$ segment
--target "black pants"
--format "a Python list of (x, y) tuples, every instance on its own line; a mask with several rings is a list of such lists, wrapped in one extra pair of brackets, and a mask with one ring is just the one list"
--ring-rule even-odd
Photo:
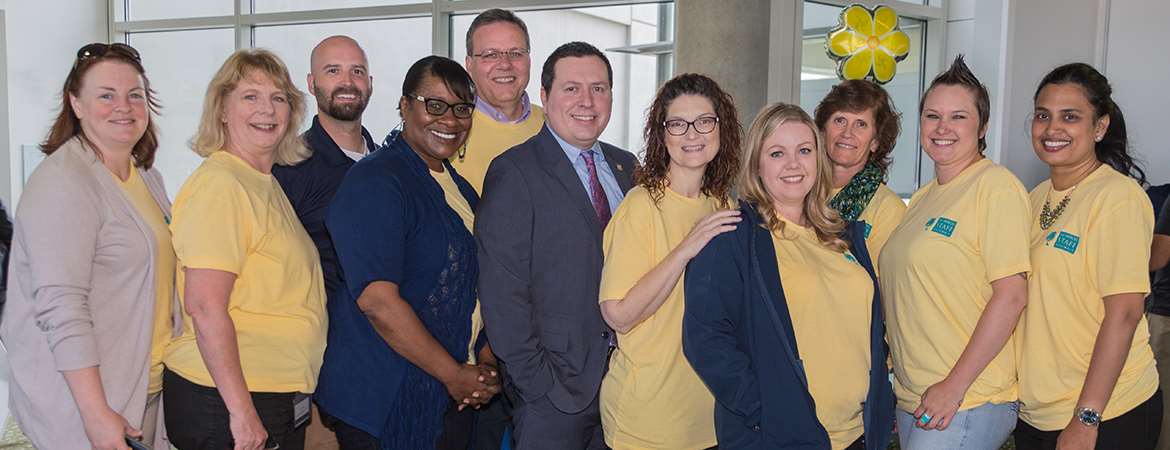
[[(164, 414), (168, 437), (173, 445), (181, 450), (230, 450), (234, 445), (229, 422), (229, 413), (217, 389), (202, 386), (191, 382), (169, 370), (164, 370), (163, 398)], [(269, 437), (268, 448), (278, 444), (280, 450), (304, 450), (306, 426), (294, 427), (294, 399), (297, 393), (251, 393), (253, 403)]]
[[(444, 417), (444, 429), (436, 445), (436, 450), (467, 450), (475, 421), (474, 409), (468, 408), (458, 412), (457, 404), (453, 401)], [(381, 442), (374, 436), (339, 419), (330, 415), (323, 409), (319, 409), (323, 425), (334, 432), (338, 443), (341, 450), (378, 450)]]
[(340, 450), (380, 450), (380, 442), (376, 437), (360, 429), (350, 425), (330, 415), (323, 409), (318, 409), (322, 422), (322, 424), (334, 432), (339, 446)]
[[(1159, 390), (1149, 399), (1125, 414), (1100, 423), (1098, 433), (1096, 448), (1103, 450), (1123, 449), (1128, 450), (1150, 450), (1154, 449), (1159, 437), (1163, 409), (1162, 398), (1163, 393)], [(1017, 450), (1052, 450), (1056, 448), (1057, 439), (1062, 430), (1044, 431), (1035, 428), (1020, 419), (1013, 433)]]

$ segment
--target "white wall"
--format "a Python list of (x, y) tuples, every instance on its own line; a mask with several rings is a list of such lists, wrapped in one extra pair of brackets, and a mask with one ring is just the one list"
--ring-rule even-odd
[(1105, 71), (1114, 89), (1115, 99), (1124, 113), (1131, 147), (1144, 162), (1143, 166), (1151, 184), (1170, 183), (1170, 148), (1164, 136), (1167, 107), (1170, 103), (1170, 91), (1166, 87), (1170, 66), (1165, 43), (1170, 41), (1170, 31), (1163, 19), (1170, 16), (1170, 2), (1163, 0), (1112, 0), (1109, 12)]
[[(20, 149), (22, 144), (37, 144), (43, 139), (60, 99), (59, 90), (80, 46), (86, 43), (106, 40), (107, 17), (105, 0), (24, 0), (10, 1), (0, 0), (0, 60), (0, 102), (6, 107), (0, 113), (0, 147), (9, 158), (0, 157), (0, 197), (10, 214), (15, 210), (14, 200), (18, 198), (22, 182), (22, 161)], [(4, 351), (0, 350), (0, 424), (8, 418), (7, 384), (10, 376)]]
[(1170, 15), (1170, 2), (1161, 0), (976, 0), (951, 0), (948, 24), (948, 57), (965, 52), (970, 66), (991, 90), (993, 115), (989, 137), (991, 157), (1009, 167), (1030, 187), (1047, 177), (1046, 169), (1034, 156), (1028, 139), (1031, 98), (1038, 81), (1047, 71), (1060, 64), (1075, 61), (1087, 62), (1103, 70), (1113, 85), (1116, 99), (1125, 114), (1131, 147), (1140, 160), (1152, 184), (1170, 183), (1170, 152), (1161, 141), (1159, 131), (1164, 127), (1165, 105), (1170, 104), (1170, 91), (1165, 88), (1166, 74), (1170, 73), (1170, 60), (1165, 57), (1162, 43), (1170, 41), (1170, 30), (1159, 19)]
[(3, 69), (6, 75), (8, 140), (0, 145), (5, 145), (9, 169), (0, 171), (0, 196), (10, 211), (15, 210), (13, 200), (18, 199), (22, 183), (22, 164), (21, 145), (36, 145), (42, 141), (60, 103), (60, 89), (79, 47), (87, 43), (107, 40), (107, 8), (104, 0), (19, 0), (0, 3), (0, 8), (4, 9), (5, 57)]

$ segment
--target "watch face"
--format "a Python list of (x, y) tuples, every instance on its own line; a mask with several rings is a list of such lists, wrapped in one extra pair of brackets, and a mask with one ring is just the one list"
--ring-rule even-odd
[(1100, 421), (1100, 414), (1090, 409), (1086, 408), (1082, 408), (1077, 415), (1078, 420), (1086, 425), (1093, 426), (1097, 426)]

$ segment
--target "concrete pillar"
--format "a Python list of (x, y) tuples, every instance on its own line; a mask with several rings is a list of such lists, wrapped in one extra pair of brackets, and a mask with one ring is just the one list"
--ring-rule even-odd
[(770, 48), (769, 35), (771, 24), (771, 0), (684, 0), (676, 2), (675, 55), (675, 74), (693, 72), (707, 75), (716, 81), (734, 97), (745, 130), (756, 114), (768, 101)]

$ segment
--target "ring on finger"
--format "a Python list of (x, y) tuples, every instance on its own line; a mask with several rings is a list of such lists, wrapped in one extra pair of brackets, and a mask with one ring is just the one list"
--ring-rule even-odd
[(928, 424), (932, 419), (933, 418), (929, 414), (924, 412), (919, 418), (919, 422), (924, 425)]

